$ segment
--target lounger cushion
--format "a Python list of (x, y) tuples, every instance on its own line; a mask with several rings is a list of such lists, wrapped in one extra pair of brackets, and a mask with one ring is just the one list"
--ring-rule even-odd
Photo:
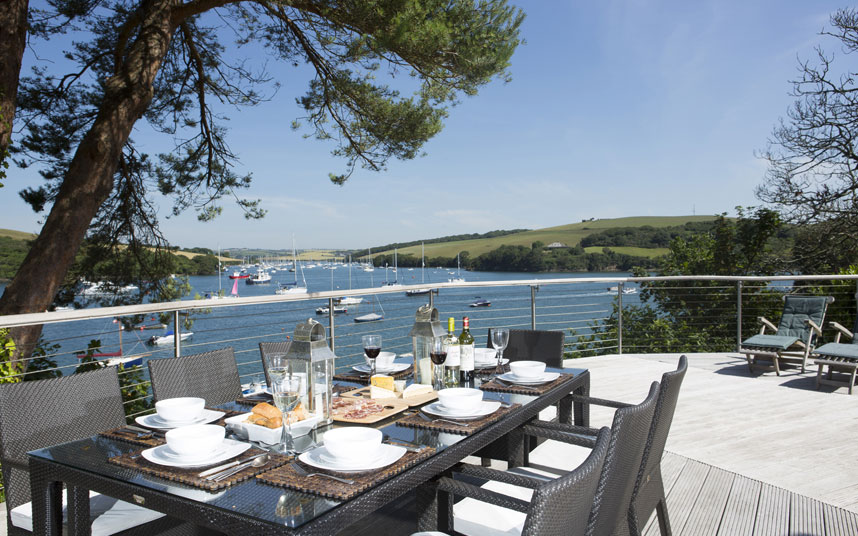
[[(149, 522), (161, 518), (164, 514), (93, 492), (90, 492), (90, 515), (92, 519), (91, 530), (91, 536), (109, 536)], [(10, 514), (12, 524), (16, 527), (32, 532), (33, 526), (32, 503), (28, 502), (13, 508)], [(63, 519), (64, 525), (66, 520), (66, 494), (62, 493)]]
[(743, 347), (759, 348), (768, 348), (780, 350), (786, 350), (798, 341), (800, 337), (792, 336), (787, 336), (763, 334), (759, 334), (746, 339), (742, 344)]
[(806, 321), (811, 320), (818, 326), (822, 326), (828, 298), (824, 296), (785, 296), (784, 308), (777, 332), (778, 336), (795, 336), (802, 340), (806, 339), (810, 328)]
[(858, 344), (828, 343), (815, 349), (813, 353), (821, 357), (830, 356), (854, 359), (858, 360)]

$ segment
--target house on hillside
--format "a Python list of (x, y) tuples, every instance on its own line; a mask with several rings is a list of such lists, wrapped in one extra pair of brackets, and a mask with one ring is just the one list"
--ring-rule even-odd
[(562, 248), (566, 248), (570, 247), (560, 242), (554, 242), (545, 246), (545, 249), (554, 249)]

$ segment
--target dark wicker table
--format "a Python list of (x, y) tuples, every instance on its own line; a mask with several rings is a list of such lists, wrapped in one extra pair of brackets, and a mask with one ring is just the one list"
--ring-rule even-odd
[(568, 394), (589, 394), (590, 376), (586, 369), (566, 369), (573, 377), (539, 397), (488, 392), (485, 397), (521, 404), (502, 419), (469, 436), (398, 426), (394, 417), (377, 425), (388, 436), (435, 447), (437, 452), (426, 460), (348, 501), (340, 501), (263, 484), (253, 479), (213, 494), (108, 463), (108, 458), (137, 449), (134, 445), (97, 436), (30, 452), (30, 462), (33, 504), (34, 533), (38, 535), (59, 535), (62, 529), (61, 496), (63, 483), (69, 489), (68, 535), (89, 534), (88, 490), (92, 490), (230, 534), (333, 534), (377, 510), (465, 458), (487, 447), (535, 416), (547, 406), (558, 404), (560, 421), (589, 426), (589, 408), (568, 398)]

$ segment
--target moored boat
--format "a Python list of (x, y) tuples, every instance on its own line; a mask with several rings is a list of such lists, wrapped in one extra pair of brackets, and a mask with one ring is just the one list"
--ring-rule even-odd
[[(173, 344), (175, 341), (175, 336), (173, 331), (169, 329), (164, 335), (158, 336), (153, 336), (149, 339), (148, 343), (151, 345), (156, 345), (156, 346)], [(184, 341), (193, 336), (193, 332), (182, 332), (180, 336), (180, 340)]]

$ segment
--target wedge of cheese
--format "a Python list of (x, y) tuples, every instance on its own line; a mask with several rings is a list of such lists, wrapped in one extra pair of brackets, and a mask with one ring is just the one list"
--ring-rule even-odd
[(422, 384), (413, 384), (406, 387), (403, 391), (402, 396), (404, 399), (407, 398), (414, 397), (429, 393), (433, 391), (432, 387), (428, 385)]
[(370, 398), (374, 399), (378, 399), (397, 398), (397, 392), (373, 385), (370, 388)]
[(394, 378), (391, 376), (378, 374), (371, 377), (370, 385), (379, 387), (393, 392), (395, 390), (394, 385)]

